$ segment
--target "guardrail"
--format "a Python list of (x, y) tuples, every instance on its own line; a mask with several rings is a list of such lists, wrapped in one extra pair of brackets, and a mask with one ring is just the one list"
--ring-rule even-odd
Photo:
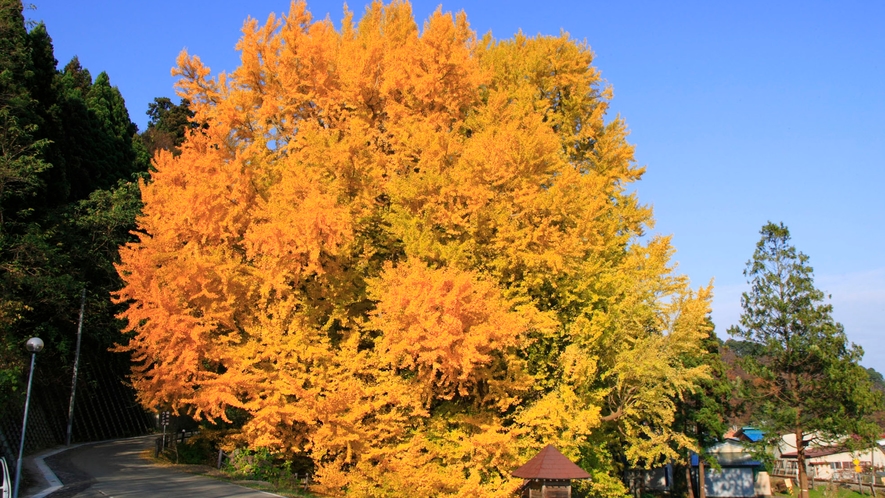
[(172, 433), (168, 433), (157, 436), (156, 440), (155, 457), (158, 457), (163, 450), (168, 447), (174, 447), (175, 444), (184, 443), (190, 438), (199, 433), (199, 431), (189, 431), (183, 430), (180, 432)]

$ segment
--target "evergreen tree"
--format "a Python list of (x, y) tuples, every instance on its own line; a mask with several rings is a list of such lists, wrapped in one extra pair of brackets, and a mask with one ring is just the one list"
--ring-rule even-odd
[[(19, 118), (23, 117), (27, 112), (32, 100), (28, 91), (27, 84), (34, 76), (30, 45), (27, 32), (24, 26), (21, 4), (20, 0), (0, 0), (0, 54), (4, 54), (0, 59), (0, 101), (4, 108), (11, 108)], [(35, 124), (31, 121), (24, 121), (21, 126)]]
[(153, 156), (158, 149), (167, 150), (176, 155), (180, 154), (179, 146), (184, 142), (188, 130), (196, 127), (196, 123), (192, 121), (195, 114), (190, 109), (190, 101), (184, 97), (177, 106), (169, 98), (159, 97), (149, 104), (147, 114), (150, 118), (147, 129), (141, 134), (141, 138), (149, 153)]
[(22, 14), (20, 1), (0, 0), (0, 55), (0, 111), (0, 180), (0, 234), (10, 231), (9, 224), (28, 214), (26, 199), (36, 194), (43, 181), (40, 174), (49, 167), (42, 159), (41, 154), (48, 144), (48, 140), (42, 140), (36, 135), (40, 121), (35, 110), (36, 104), (29, 91), (28, 84), (34, 77), (31, 45)]
[(786, 226), (769, 222), (761, 230), (762, 237), (744, 273), (752, 289), (742, 295), (742, 313), (739, 326), (732, 327), (728, 333), (756, 344), (758, 353), (742, 357), (744, 369), (758, 378), (753, 381), (756, 424), (767, 431), (772, 439), (789, 432), (796, 436), (799, 474), (800, 498), (808, 498), (808, 486), (805, 462), (807, 446), (819, 441), (843, 440), (850, 445), (854, 440), (847, 436), (859, 436), (861, 442), (870, 443), (877, 434), (878, 428), (869, 418), (882, 404), (881, 394), (873, 390), (868, 373), (859, 365), (863, 352), (861, 348), (847, 341), (842, 325), (832, 319), (832, 305), (825, 302), (824, 293), (814, 286), (812, 268), (808, 263), (808, 257), (790, 245), (790, 235)]
[(868, 373), (871, 381), (876, 389), (881, 391), (885, 391), (885, 378), (881, 373), (877, 371), (873, 368), (867, 368)]
[(113, 189), (119, 180), (130, 181), (137, 172), (146, 170), (146, 165), (138, 152), (137, 127), (131, 121), (121, 94), (117, 88), (112, 86), (106, 73), (101, 73), (93, 80), (88, 70), (82, 67), (75, 56), (56, 77), (55, 88), (58, 100), (58, 111), (55, 119), (59, 122), (58, 133), (53, 139), (52, 160), (57, 170), (54, 176), (54, 187), (46, 193), (66, 202), (74, 202), (87, 198), (91, 192), (97, 189)]

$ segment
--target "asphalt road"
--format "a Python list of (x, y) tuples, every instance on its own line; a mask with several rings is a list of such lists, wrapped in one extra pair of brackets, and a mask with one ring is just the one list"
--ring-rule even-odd
[(203, 476), (187, 474), (169, 467), (158, 466), (140, 456), (147, 449), (153, 448), (154, 437), (146, 437), (90, 444), (82, 446), (48, 457), (45, 461), (64, 484), (63, 488), (48, 496), (52, 498), (164, 497), (249, 498), (269, 498), (277, 495), (251, 489)]

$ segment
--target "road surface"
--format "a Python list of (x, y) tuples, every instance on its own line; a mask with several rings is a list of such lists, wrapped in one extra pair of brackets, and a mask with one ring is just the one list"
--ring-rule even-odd
[(173, 468), (156, 465), (140, 456), (144, 452), (154, 447), (154, 436), (88, 444), (48, 457), (46, 462), (64, 484), (63, 488), (49, 495), (50, 498), (97, 498), (120, 497), (130, 498), (155, 497), (255, 498), (267, 498), (279, 496), (203, 476), (187, 474)]

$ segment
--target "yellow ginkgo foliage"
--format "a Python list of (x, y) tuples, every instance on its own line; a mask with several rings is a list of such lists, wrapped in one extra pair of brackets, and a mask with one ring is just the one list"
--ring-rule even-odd
[(286, 16), (246, 22), (240, 44), (241, 66), (214, 79), (198, 57), (182, 52), (175, 73), (199, 124), (176, 155), (159, 153), (151, 180), (141, 185), (145, 210), (139, 220), (139, 241), (121, 248), (122, 301), (135, 360), (131, 379), (145, 407), (172, 407), (209, 420), (228, 420), (233, 412), (248, 419), (241, 431), (251, 446), (311, 457), (325, 493), (358, 496), (508, 496), (519, 484), (509, 472), (550, 442), (593, 472), (596, 494), (620, 494), (614, 452), (639, 466), (659, 462), (692, 443), (671, 428), (677, 400), (707, 376), (705, 369), (685, 367), (708, 333), (709, 289), (691, 291), (685, 278), (674, 274), (668, 238), (638, 239), (652, 223), (651, 213), (626, 187), (641, 177), (621, 118), (605, 119), (611, 93), (592, 64), (592, 51), (563, 34), (555, 37), (476, 38), (464, 16), (435, 12), (419, 30), (407, 2), (373, 3), (357, 23), (348, 11), (338, 30), (329, 20), (313, 21), (303, 2), (295, 2)]

